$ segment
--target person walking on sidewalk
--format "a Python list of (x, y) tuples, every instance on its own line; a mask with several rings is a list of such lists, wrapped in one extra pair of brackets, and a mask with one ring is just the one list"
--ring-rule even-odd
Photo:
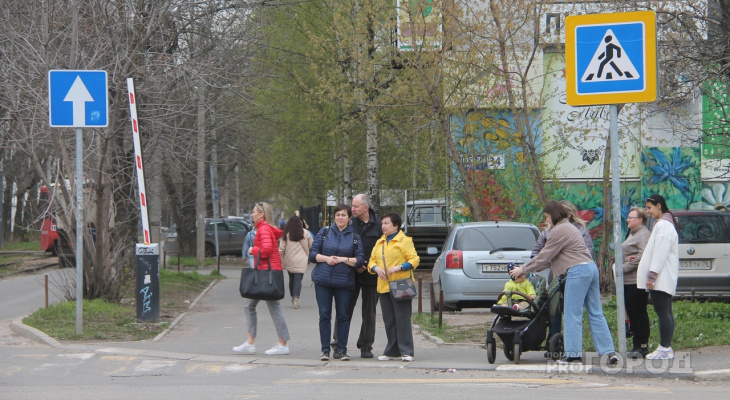
[[(376, 216), (372, 208), (372, 204), (367, 194), (358, 194), (353, 198), (351, 208), (353, 217), (351, 223), (355, 233), (359, 235), (363, 245), (364, 257), (363, 265), (355, 270), (355, 287), (350, 300), (348, 312), (348, 319), (352, 321), (358, 297), (361, 297), (361, 308), (362, 322), (356, 347), (361, 351), (361, 358), (373, 358), (372, 347), (375, 339), (377, 306), (378, 302), (377, 277), (367, 272), (367, 267), (370, 256), (375, 244), (382, 234), (380, 218)], [(337, 329), (335, 326), (335, 333), (333, 338), (332, 347), (336, 349), (337, 343)]]
[(679, 229), (673, 215), (669, 210), (663, 197), (657, 194), (652, 194), (645, 202), (647, 213), (656, 220), (645, 248), (637, 269), (637, 288), (648, 290), (655, 310), (659, 318), (660, 344), (655, 351), (646, 355), (645, 359), (674, 359), (674, 353), (671, 346), (675, 324), (672, 308), (672, 298), (676, 290), (679, 266), (678, 245), (678, 237)]
[(363, 250), (362, 243), (350, 224), (351, 210), (345, 204), (340, 204), (335, 208), (334, 215), (335, 222), (332, 226), (322, 228), (318, 233), (310, 250), (309, 260), (317, 263), (312, 272), (312, 280), (315, 285), (315, 291), (319, 312), (319, 328), (322, 352), (319, 359), (325, 362), (329, 360), (331, 325), (333, 298), (336, 311), (337, 339), (337, 348), (334, 354), (334, 358), (346, 361), (350, 359), (347, 353), (347, 346), (350, 322), (348, 316), (349, 301), (355, 285), (355, 269), (362, 265), (363, 259)]
[[(264, 202), (259, 202), (254, 207), (251, 213), (257, 232), (254, 239), (254, 244), (249, 250), (249, 254), (259, 261), (255, 268), (268, 269), (270, 264), (272, 270), (282, 270), (281, 260), (278, 248), (278, 242), (282, 235), (282, 231), (269, 223), (273, 220), (273, 211), (270, 205)], [(276, 345), (270, 349), (265, 351), (265, 355), (285, 355), (291, 353), (287, 343), (290, 339), (287, 326), (279, 300), (269, 301), (267, 299), (266, 303), (275, 326), (279, 340)], [(253, 299), (244, 299), (244, 308), (248, 329), (248, 339), (241, 345), (233, 348), (234, 352), (246, 354), (256, 354), (257, 318), (256, 307), (260, 301)]]
[(282, 260), (283, 268), (287, 271), (289, 278), (289, 289), (293, 308), (298, 310), (303, 277), (307, 269), (309, 262), (309, 253), (313, 240), (312, 236), (308, 231), (304, 229), (302, 221), (299, 216), (293, 215), (287, 222), (283, 230), (283, 235), (279, 242), (279, 250)]
[(404, 362), (411, 362), (414, 358), (414, 344), (411, 326), (412, 301), (395, 301), (390, 294), (389, 280), (396, 280), (408, 278), (413, 278), (413, 270), (419, 265), (420, 259), (415, 250), (412, 238), (406, 236), (399, 228), (402, 222), (400, 216), (396, 213), (389, 213), (381, 216), (381, 227), (383, 235), (377, 242), (371, 254), (368, 265), (369, 273), (378, 275), (377, 289), (386, 331), (387, 344), (382, 355), (377, 358), (382, 361), (400, 359)]

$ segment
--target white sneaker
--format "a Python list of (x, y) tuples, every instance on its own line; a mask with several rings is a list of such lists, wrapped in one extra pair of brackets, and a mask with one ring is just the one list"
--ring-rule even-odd
[(399, 357), (392, 357), (384, 355), (382, 355), (378, 357), (378, 360), (382, 361), (386, 361), (395, 360), (399, 359)]
[(279, 343), (278, 342), (275, 346), (270, 349), (265, 351), (266, 356), (267, 355), (285, 355), (290, 354), (289, 348), (287, 344), (287, 346), (283, 346)]
[(645, 358), (649, 360), (660, 359), (658, 360), (667, 359), (674, 359), (674, 353), (671, 347), (667, 348), (666, 347), (658, 346), (654, 352), (648, 354)]
[(403, 362), (412, 362), (414, 359), (414, 357), (409, 355), (403, 355), (401, 359), (402, 359)]
[(237, 353), (248, 354), (254, 354), (256, 353), (256, 349), (255, 345), (250, 345), (247, 341), (242, 344), (243, 345), (237, 346), (232, 348), (233, 351)]

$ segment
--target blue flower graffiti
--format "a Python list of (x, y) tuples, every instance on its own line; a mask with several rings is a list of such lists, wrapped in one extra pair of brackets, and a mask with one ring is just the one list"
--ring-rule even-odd
[(669, 208), (686, 208), (699, 194), (699, 148), (682, 148), (678, 147), (668, 148), (650, 147), (642, 154), (642, 158), (644, 171), (642, 191), (645, 197), (653, 193), (660, 193), (666, 198)]

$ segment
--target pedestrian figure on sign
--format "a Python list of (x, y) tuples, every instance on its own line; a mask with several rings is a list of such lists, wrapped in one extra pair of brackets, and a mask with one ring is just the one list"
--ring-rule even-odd
[[(613, 60), (614, 58), (614, 52), (616, 53), (615, 57), (620, 59), (621, 55), (621, 48), (613, 43), (612, 44), (613, 36), (607, 35), (604, 40), (607, 44), (604, 52), (597, 58), (600, 60), (604, 60), (600, 64), (597, 74), (598, 79), (602, 76), (603, 68), (609, 63), (619, 76), (623, 76), (622, 72)], [(608, 74), (606, 79), (612, 79)]]

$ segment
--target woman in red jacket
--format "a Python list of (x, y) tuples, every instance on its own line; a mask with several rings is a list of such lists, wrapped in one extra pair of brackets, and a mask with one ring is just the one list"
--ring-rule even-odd
[[(274, 221), (272, 208), (268, 203), (260, 202), (254, 206), (251, 214), (257, 230), (253, 245), (248, 251), (258, 262), (257, 269), (268, 269), (269, 263), (272, 270), (282, 270), (282, 265), (277, 243), (282, 236), (282, 230), (270, 224), (270, 221)], [(266, 302), (278, 335), (278, 343), (273, 347), (265, 352), (266, 355), (284, 355), (290, 353), (287, 343), (290, 338), (279, 300)], [(248, 328), (248, 340), (241, 345), (232, 348), (235, 353), (252, 354), (256, 353), (255, 343), (257, 327), (257, 320), (256, 307), (260, 300), (244, 299), (244, 307)]]

